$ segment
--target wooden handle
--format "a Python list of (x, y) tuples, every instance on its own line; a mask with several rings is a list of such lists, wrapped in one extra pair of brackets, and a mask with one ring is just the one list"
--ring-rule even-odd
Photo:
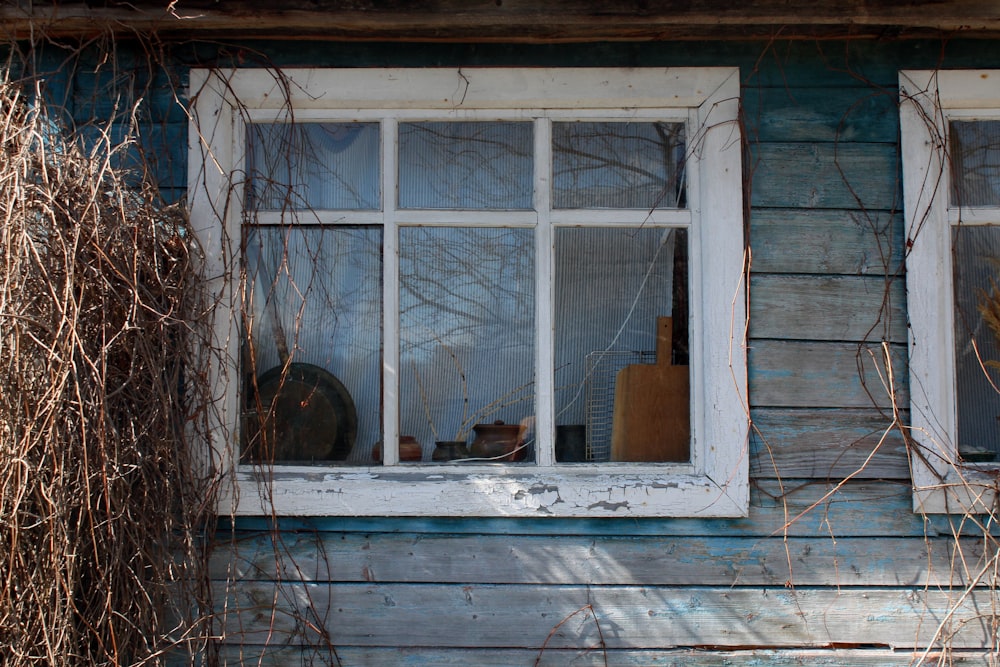
[(672, 364), (672, 317), (666, 316), (661, 316), (657, 318), (657, 323), (656, 364), (668, 366)]

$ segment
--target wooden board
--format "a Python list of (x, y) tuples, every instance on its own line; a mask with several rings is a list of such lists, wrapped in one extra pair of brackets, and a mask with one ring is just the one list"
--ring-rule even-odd
[(881, 211), (778, 209), (756, 209), (751, 212), (750, 234), (753, 251), (752, 271), (758, 273), (834, 274), (855, 275), (895, 275), (902, 265), (904, 244), (903, 222), (901, 214)]
[(755, 275), (750, 280), (750, 337), (787, 340), (878, 341), (887, 339), (895, 343), (906, 343), (905, 285), (903, 280), (879, 276)]
[[(243, 582), (232, 591), (219, 584), (213, 590), (221, 634), (233, 643), (314, 643), (326, 634), (335, 645), (530, 648), (567, 648), (593, 646), (603, 639), (609, 648), (732, 647), (760, 646), (809, 647), (864, 645), (905, 649), (942, 643), (938, 630), (944, 624), (949, 647), (979, 649), (992, 643), (991, 614), (995, 594), (988, 590), (850, 587), (818, 589), (715, 587), (478, 585), (276, 583), (272, 582)], [(591, 604), (599, 622), (576, 612)]]
[[(508, 667), (512, 665), (533, 665), (537, 667), (607, 667), (613, 665), (621, 667), (716, 667), (723, 665), (730, 667), (832, 667), (913, 667), (921, 652), (866, 648), (840, 649), (752, 649), (736, 651), (711, 651), (703, 649), (605, 649), (593, 648), (536, 650), (532, 649), (416, 648), (339, 646), (290, 647), (272, 644), (268, 646), (244, 645), (224, 647), (220, 653), (220, 664), (227, 666), (284, 667), (295, 665), (339, 664), (330, 656), (334, 650), (342, 665), (395, 665), (449, 667)], [(929, 651), (925, 657), (925, 665), (960, 665), (964, 667), (994, 667), (993, 652), (981, 650), (967, 651), (948, 650), (946, 654), (939, 651)], [(190, 663), (178, 660), (175, 667), (187, 667)]]
[(672, 317), (658, 317), (657, 322), (657, 359), (655, 364), (632, 364), (619, 371), (616, 381), (612, 432), (611, 459), (615, 461), (642, 462), (687, 461), (690, 457), (690, 391), (689, 366), (672, 365)]
[(897, 148), (891, 144), (774, 143), (752, 146), (753, 174), (752, 203), (754, 207), (795, 207), (809, 209), (861, 209), (869, 212), (897, 208), (901, 199), (900, 185), (897, 170), (899, 156)]
[[(276, 540), (272, 534), (258, 534), (231, 547), (215, 549), (210, 560), (211, 576), (216, 580), (255, 581), (319, 581), (367, 583), (483, 584), (705, 586), (846, 586), (889, 587), (903, 585), (922, 587), (958, 585), (974, 580), (983, 586), (989, 582), (977, 576), (986, 565), (981, 538), (834, 538), (827, 536), (763, 539), (752, 537), (624, 537), (460, 535), (289, 533)], [(564, 567), (551, 566), (555, 557)]]
[(754, 427), (750, 441), (750, 473), (757, 478), (816, 478), (834, 480), (850, 477), (856, 479), (909, 479), (910, 471), (905, 444), (899, 428), (891, 428), (891, 414), (877, 409), (805, 409), (757, 408), (751, 411)]
[(912, 0), (879, 1), (843, 0), (833, 3), (769, 0), (745, 3), (710, 0), (654, 3), (616, 0), (553, 0), (543, 3), (524, 0), (491, 1), (439, 0), (432, 2), (359, 2), (343, 0), (295, 0), (291, 2), (194, 0), (168, 5), (150, 0), (119, 3), (71, 1), (54, 3), (10, 1), (0, 4), (0, 22), (11, 40), (38, 36), (87, 36), (114, 31), (130, 35), (152, 30), (161, 34), (251, 36), (370, 40), (534, 42), (719, 39), (868, 38), (918, 37), (939, 38), (957, 33), (983, 37), (1000, 30), (1000, 12), (994, 3), (977, 0), (935, 2), (932, 11), (921, 11)]
[[(767, 340), (751, 340), (749, 352), (749, 389), (752, 407), (851, 408), (892, 407), (892, 391), (899, 406), (908, 407), (909, 399), (906, 382), (906, 350), (903, 344), (893, 344), (889, 346), (893, 369), (891, 374), (886, 370), (883, 347), (876, 343), (857, 343)], [(890, 376), (894, 381), (891, 392), (888, 382)]]

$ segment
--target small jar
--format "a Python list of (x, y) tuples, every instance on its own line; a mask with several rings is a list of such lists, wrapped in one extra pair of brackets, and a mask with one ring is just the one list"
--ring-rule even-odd
[[(415, 437), (403, 435), (399, 439), (399, 458), (400, 462), (418, 462), (422, 460), (422, 447)], [(372, 455), (375, 462), (381, 462), (381, 442), (377, 442), (373, 448)]]
[(520, 446), (523, 444), (521, 437), (524, 429), (518, 424), (506, 424), (502, 421), (498, 421), (492, 424), (476, 424), (473, 428), (476, 435), (470, 449), (473, 458), (481, 458), (499, 461), (523, 461), (526, 457), (526, 449)]
[(432, 461), (439, 462), (444, 462), (469, 458), (469, 451), (464, 441), (436, 441), (436, 446), (432, 455)]

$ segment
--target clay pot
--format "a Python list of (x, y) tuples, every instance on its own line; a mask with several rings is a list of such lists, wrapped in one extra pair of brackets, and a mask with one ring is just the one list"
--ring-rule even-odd
[(492, 424), (477, 424), (472, 428), (476, 436), (470, 447), (470, 453), (473, 458), (486, 458), (501, 461), (521, 461), (526, 458), (527, 450), (522, 445), (523, 427), (517, 424), (506, 424), (500, 420)]
[[(402, 462), (418, 462), (422, 460), (422, 447), (415, 437), (411, 436), (400, 436), (399, 441), (399, 460)], [(374, 461), (381, 462), (381, 443), (376, 443), (372, 453)]]
[(468, 458), (469, 454), (465, 441), (436, 441), (436, 447), (432, 455), (432, 460), (436, 462), (443, 462)]

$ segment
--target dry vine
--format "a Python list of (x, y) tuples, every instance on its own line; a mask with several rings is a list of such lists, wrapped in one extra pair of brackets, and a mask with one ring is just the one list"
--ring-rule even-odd
[(114, 166), (135, 141), (135, 111), (117, 118), (126, 136), (113, 141), (110, 122), (85, 135), (71, 130), (47, 104), (35, 77), (16, 78), (23, 67), (13, 60), (0, 70), (0, 263), (0, 642), (5, 666), (154, 664), (204, 648), (210, 599), (204, 570), (206, 542), (214, 524), (207, 492), (208, 468), (193, 455), (200, 424), (196, 410), (208, 404), (205, 388), (191, 381), (190, 369), (205, 368), (197, 353), (203, 305), (186, 216), (180, 206), (164, 206), (145, 175)]

